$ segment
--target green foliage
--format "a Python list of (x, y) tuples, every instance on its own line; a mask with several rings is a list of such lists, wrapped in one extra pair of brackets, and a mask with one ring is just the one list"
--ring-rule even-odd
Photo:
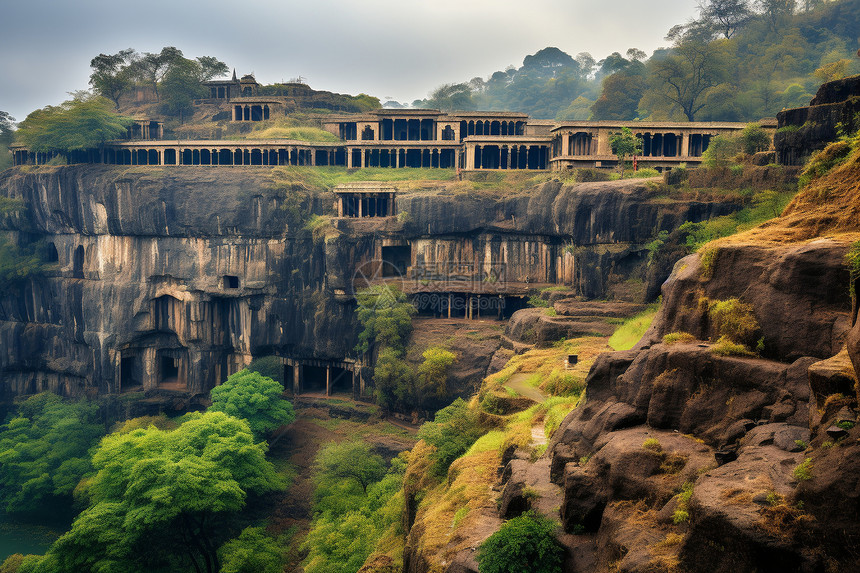
[(771, 147), (772, 140), (770, 135), (764, 130), (760, 124), (756, 123), (750, 123), (743, 129), (739, 135), (741, 150), (745, 153), (751, 155), (757, 152), (765, 151)]
[(391, 348), (382, 348), (379, 353), (374, 368), (373, 378), (377, 403), (384, 408), (391, 410), (397, 406), (401, 406), (411, 403), (415, 392), (415, 375), (408, 363), (400, 357), (400, 353)]
[(247, 422), (257, 438), (261, 439), (269, 432), (281, 426), (292, 423), (296, 417), (291, 403), (283, 398), (283, 386), (279, 382), (255, 372), (244, 369), (232, 375), (222, 384), (212, 389), (210, 394), (212, 402), (209, 412), (223, 412), (231, 416), (243, 419)]
[(262, 527), (248, 527), (242, 531), (238, 538), (226, 542), (217, 552), (221, 563), (220, 573), (282, 573), (285, 563), (284, 549), (280, 546), (277, 540), (267, 535)]
[(129, 48), (121, 51), (116, 54), (100, 54), (91, 60), (90, 65), (93, 70), (89, 80), (90, 84), (97, 93), (113, 101), (117, 110), (119, 110), (119, 103), (122, 96), (134, 87), (134, 77), (129, 64), (134, 61), (135, 53), (133, 49)]
[(536, 295), (533, 295), (528, 298), (527, 302), (530, 307), (539, 308), (548, 308), (552, 306), (548, 300)]
[(731, 163), (732, 159), (740, 153), (742, 149), (742, 145), (740, 140), (737, 136), (729, 135), (720, 135), (712, 139), (708, 147), (702, 155), (702, 161), (704, 166), (710, 168), (727, 168)]
[(529, 512), (504, 523), (500, 529), (481, 544), (477, 556), (480, 573), (520, 573), (526, 571), (533, 573), (561, 573), (564, 550), (555, 537), (556, 523), (536, 513)]
[(435, 416), (433, 421), (424, 423), (419, 430), (418, 437), (436, 448), (432, 456), (434, 460), (434, 471), (437, 476), (444, 476), (453, 462), (467, 451), (472, 444), (484, 433), (479, 423), (477, 413), (471, 410), (463, 399), (458, 398), (448, 406), (438, 411)]
[(655, 438), (647, 438), (643, 443), (642, 447), (645, 449), (655, 453), (662, 453), (662, 447), (659, 441)]
[(15, 136), (15, 119), (5, 111), (0, 111), (0, 152), (0, 172), (12, 166), (12, 155), (6, 152), (7, 148), (13, 143)]
[[(44, 261), (44, 245), (41, 241), (25, 246), (20, 246), (0, 234), (0, 293), (9, 293), (31, 278), (36, 278), (55, 268), (53, 264)], [(0, 197), (0, 212), (3, 212), (4, 204), (11, 201)]]
[(358, 304), (357, 315), (363, 329), (359, 334), (359, 343), (356, 347), (356, 352), (363, 353), (368, 352), (373, 344), (394, 349), (401, 354), (405, 349), (407, 341), (412, 329), (411, 320), (416, 311), (413, 305), (409, 303), (405, 294), (395, 285), (375, 285), (355, 293)]
[(609, 142), (613, 153), (617, 156), (621, 167), (622, 177), (623, 177), (624, 162), (626, 157), (642, 153), (642, 138), (633, 134), (631, 130), (627, 127), (622, 127), (620, 132), (611, 134), (609, 138)]
[(677, 495), (678, 502), (672, 517), (674, 525), (677, 525), (686, 522), (689, 518), (689, 511), (688, 513), (689, 502), (693, 494), (694, 484), (691, 482), (684, 482), (681, 492)]
[(0, 502), (6, 512), (27, 512), (50, 509), (61, 498), (70, 502), (73, 491), (83, 476), (91, 471), (90, 451), (104, 434), (104, 426), (99, 423), (97, 405), (84, 401), (72, 402), (48, 392), (29, 397), (18, 405), (16, 414), (0, 427)]
[(57, 106), (49, 106), (32, 112), (19, 125), (16, 135), (18, 141), (34, 152), (53, 152), (66, 153), (72, 151), (99, 148), (109, 141), (124, 137), (132, 120), (116, 114), (112, 109), (110, 102), (103, 98), (82, 94)]
[(860, 281), (860, 241), (857, 241), (852, 243), (846, 255), (846, 263), (848, 267), (850, 277), (849, 280), (850, 282), (849, 291), (853, 301), (857, 299), (857, 294), (856, 289), (858, 281)]
[(318, 474), (315, 480), (317, 485), (314, 495), (314, 518), (311, 529), (302, 547), (309, 552), (303, 565), (306, 573), (355, 573), (373, 551), (379, 539), (390, 533), (401, 537), (401, 518), (403, 510), (403, 495), (401, 490), (406, 464), (401, 457), (392, 460), (391, 466), (386, 474), (383, 468), (378, 480), (368, 484), (366, 493), (355, 480), (324, 479)]
[(844, 430), (850, 430), (854, 428), (855, 424), (854, 422), (846, 420), (843, 420), (836, 423), (836, 426)]
[(195, 567), (198, 571), (204, 562), (208, 571), (218, 570), (217, 547), (226, 540), (228, 518), (243, 507), (247, 496), (263, 494), (280, 486), (275, 470), (265, 458), (266, 445), (256, 442), (247, 422), (219, 412), (189, 413), (178, 428), (168, 431), (153, 427), (105, 437), (91, 459), (96, 473), (86, 489), (90, 504), (73, 522), (71, 530), (58, 539), (45, 557), (56, 565), (46, 571), (121, 571), (130, 573)]
[(332, 443), (322, 448), (319, 452), (316, 459), (315, 474), (318, 480), (329, 481), (351, 479), (358, 483), (366, 495), (368, 486), (382, 478), (385, 473), (385, 467), (384, 460), (378, 455), (373, 453), (369, 445), (362, 441), (349, 441), (340, 443)]
[(585, 388), (584, 379), (571, 372), (556, 368), (555, 367), (546, 377), (541, 385), (542, 390), (550, 396), (579, 396)]
[(36, 573), (39, 566), (43, 560), (43, 556), (37, 555), (32, 555), (12, 554), (0, 565), (0, 573)]
[(174, 116), (193, 113), (192, 101), (206, 96), (206, 88), (200, 83), (203, 70), (199, 62), (179, 57), (170, 65), (161, 84), (160, 100), (163, 113)]
[(711, 352), (714, 354), (724, 356), (742, 356), (753, 357), (757, 355), (746, 346), (735, 342), (725, 336), (721, 336), (711, 348)]
[(456, 359), (455, 354), (440, 347), (430, 347), (422, 353), (424, 360), (419, 366), (417, 371), (418, 379), (424, 391), (435, 391), (436, 396), (441, 397), (447, 395), (447, 378), (449, 370)]
[(813, 478), (813, 463), (811, 458), (805, 458), (798, 466), (794, 468), (792, 474), (795, 480), (800, 481), (807, 481)]
[(733, 342), (750, 347), (754, 346), (760, 332), (760, 327), (756, 319), (752, 305), (741, 302), (737, 297), (721, 301), (708, 301), (708, 315), (717, 336), (724, 337)]
[(285, 372), (283, 360), (279, 357), (274, 355), (269, 355), (256, 358), (248, 365), (247, 370), (258, 373), (263, 376), (279, 382), (283, 387), (287, 386), (284, 379), (284, 372)]
[(799, 178), (799, 187), (803, 188), (810, 182), (821, 177), (845, 161), (851, 154), (856, 144), (850, 141), (837, 141), (830, 144), (822, 150), (815, 152), (805, 166)]
[(664, 335), (663, 339), (663, 343), (669, 345), (677, 343), (688, 343), (694, 341), (695, 337), (691, 334), (686, 332), (672, 332)]

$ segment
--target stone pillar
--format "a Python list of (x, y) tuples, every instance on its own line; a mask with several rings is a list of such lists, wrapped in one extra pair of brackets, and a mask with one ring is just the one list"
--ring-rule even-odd
[(448, 293), (448, 302), (447, 317), (450, 319), (452, 316), (452, 293)]
[(362, 167), (366, 167), (366, 150), (361, 148), (360, 153), (360, 163), (359, 167), (364, 168)]
[(331, 396), (331, 367), (327, 365), (326, 370), (326, 396)]
[(689, 156), (689, 144), (690, 134), (683, 133), (680, 135), (681, 139), (681, 144), (679, 147), (679, 155), (685, 157)]
[(294, 394), (300, 394), (302, 389), (301, 386), (301, 367), (297, 362), (293, 362), (293, 390)]

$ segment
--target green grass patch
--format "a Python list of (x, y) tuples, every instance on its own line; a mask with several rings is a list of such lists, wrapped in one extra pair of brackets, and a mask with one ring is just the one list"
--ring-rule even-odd
[(608, 345), (613, 349), (617, 351), (630, 349), (639, 341), (650, 326), (654, 319), (659, 309), (659, 303), (651, 305), (644, 311), (625, 321), (622, 325), (617, 328), (608, 341)]
[(484, 435), (474, 442), (464, 455), (468, 456), (479, 453), (490, 451), (496, 451), (500, 449), (505, 437), (505, 433), (500, 430), (493, 430)]

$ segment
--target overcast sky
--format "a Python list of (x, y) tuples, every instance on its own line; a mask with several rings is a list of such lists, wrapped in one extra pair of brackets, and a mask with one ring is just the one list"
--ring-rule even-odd
[(3, 23), (0, 33), (0, 110), (7, 111), (20, 121), (32, 110), (63, 101), (70, 91), (88, 88), (89, 61), (100, 53), (114, 53), (129, 46), (141, 52), (157, 52), (168, 44), (180, 48), (187, 57), (213, 55), (241, 74), (254, 73), (260, 83), (271, 83), (301, 76), (312, 88), (352, 94), (363, 93), (407, 103), (425, 96), (440, 84), (463, 81), (522, 63), (523, 57), (551, 45), (573, 55), (587, 50), (598, 60), (610, 53), (636, 47), (649, 53), (666, 43), (663, 38), (670, 27), (695, 15), (696, 0), (431, 0), (143, 0), (0, 0)]

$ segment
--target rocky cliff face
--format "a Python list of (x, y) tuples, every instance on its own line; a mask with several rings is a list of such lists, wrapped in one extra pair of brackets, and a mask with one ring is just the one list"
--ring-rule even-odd
[(46, 390), (72, 395), (159, 389), (201, 394), (259, 355), (276, 354), (285, 358), (337, 362), (352, 354), (356, 330), (352, 297), (353, 279), (362, 264), (401, 256), (417, 281), (416, 269), (449, 268), (483, 281), (495, 266), (503, 270), (502, 280), (523, 284), (568, 283), (586, 297), (605, 297), (613, 283), (641, 275), (646, 243), (659, 231), (737, 209), (733, 203), (675, 201), (661, 195), (659, 184), (635, 181), (564, 186), (555, 181), (521, 193), (471, 193), (445, 186), (398, 195), (400, 219), (338, 220), (315, 238), (304, 226), (310, 213), (329, 214), (335, 196), (322, 191), (310, 192), (300, 184), (281, 183), (267, 170), (121, 168), (100, 166), (8, 170), (0, 180), (3, 195), (24, 201), (28, 216), (7, 216), (1, 225), (20, 243), (42, 238), (57, 261), (56, 269), (2, 299), (0, 331), (4, 351), (0, 358), (4, 397)]
[(800, 165), (815, 151), (822, 149), (842, 133), (850, 133), (860, 128), (858, 117), (860, 110), (860, 76), (854, 76), (837, 81), (825, 83), (820, 88), (808, 107), (784, 110), (777, 114), (778, 128), (774, 138), (774, 142), (779, 162), (785, 165)]

